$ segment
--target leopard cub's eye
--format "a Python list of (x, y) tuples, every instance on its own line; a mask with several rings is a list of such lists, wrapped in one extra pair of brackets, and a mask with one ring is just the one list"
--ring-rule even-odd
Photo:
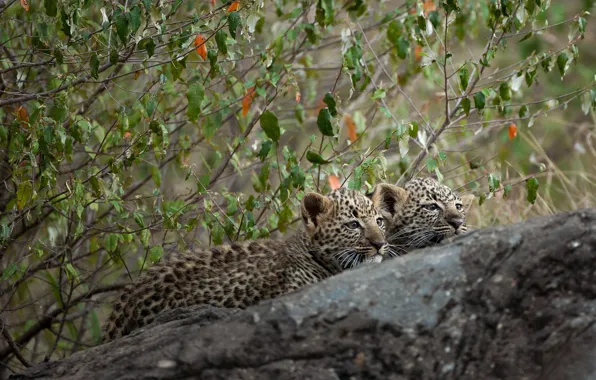
[(376, 220), (378, 226), (382, 227), (384, 224), (384, 218), (380, 217)]
[(346, 222), (346, 226), (351, 229), (356, 229), (360, 228), (360, 223), (357, 221), (351, 221), (347, 223)]
[(456, 203), (456, 208), (459, 212), (460, 211), (463, 209), (463, 205), (458, 203), (457, 205)]
[(423, 208), (430, 211), (435, 211), (439, 209), (439, 206), (436, 204), (426, 204), (428, 205), (424, 205)]

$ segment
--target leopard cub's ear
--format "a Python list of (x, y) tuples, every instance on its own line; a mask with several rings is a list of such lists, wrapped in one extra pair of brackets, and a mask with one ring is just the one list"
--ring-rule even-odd
[(469, 208), (473, 202), (475, 198), (474, 194), (463, 194), (465, 195), (460, 195), (461, 200), (465, 211), (467, 212)]
[(333, 201), (321, 194), (310, 192), (305, 195), (301, 204), (301, 211), (303, 222), (307, 230), (311, 233), (316, 229), (322, 219), (329, 214), (331, 214), (333, 209)]
[(397, 214), (407, 201), (409, 194), (407, 190), (398, 186), (384, 183), (376, 185), (372, 192), (366, 195), (372, 200), (374, 205), (386, 219), (392, 220)]

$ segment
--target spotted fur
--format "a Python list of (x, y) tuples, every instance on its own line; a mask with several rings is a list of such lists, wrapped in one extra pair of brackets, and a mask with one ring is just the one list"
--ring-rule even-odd
[(341, 188), (325, 196), (314, 193), (306, 194), (301, 203), (303, 226), (299, 232), (285, 241), (267, 240), (247, 241), (184, 253), (176, 253), (145, 271), (133, 284), (127, 286), (115, 303), (105, 329), (104, 342), (115, 339), (152, 322), (158, 314), (166, 310), (197, 305), (206, 305), (231, 308), (245, 308), (262, 300), (273, 298), (316, 282), (366, 261), (377, 261), (386, 251), (384, 219), (374, 206), (372, 201), (359, 192)]
[(467, 231), (466, 220), (466, 213), (474, 198), (473, 194), (461, 195), (431, 178), (425, 177), (412, 180), (406, 184), (404, 188), (388, 184), (379, 184), (369, 196), (378, 206), (387, 221), (387, 240), (390, 245), (390, 255), (394, 256), (407, 253), (414, 249), (420, 248), (439, 243), (444, 239), (456, 235), (462, 234)]

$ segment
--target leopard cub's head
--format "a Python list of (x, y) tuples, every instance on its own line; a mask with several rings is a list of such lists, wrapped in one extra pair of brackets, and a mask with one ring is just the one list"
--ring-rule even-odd
[(399, 255), (415, 249), (424, 247), (441, 242), (443, 239), (466, 232), (466, 213), (474, 198), (473, 194), (460, 195), (444, 185), (431, 178), (425, 177), (412, 180), (406, 184), (404, 188), (388, 184), (380, 184), (368, 195), (378, 206), (387, 221), (387, 240), (391, 245), (390, 250), (392, 255)]
[(387, 251), (387, 246), (385, 238), (385, 220), (372, 201), (363, 194), (357, 191), (342, 188), (334, 191), (325, 196), (317, 193), (307, 193), (302, 200), (301, 211), (303, 222), (310, 239), (311, 247), (332, 256), (333, 256), (343, 269), (352, 268), (364, 262), (380, 262)]

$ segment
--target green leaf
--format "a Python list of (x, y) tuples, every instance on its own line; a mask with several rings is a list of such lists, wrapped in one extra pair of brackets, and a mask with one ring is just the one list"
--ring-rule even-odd
[(295, 116), (297, 121), (301, 124), (304, 122), (305, 116), (305, 112), (304, 108), (301, 104), (297, 104), (295, 108)]
[(324, 97), (323, 102), (328, 106), (330, 114), (334, 117), (337, 116), (336, 102), (334, 98), (332, 93), (328, 92)]
[(78, 272), (71, 263), (66, 263), (65, 268), (66, 268), (67, 276), (68, 274), (70, 278), (74, 278), (78, 280), (79, 278), (79, 274)]
[(89, 178), (89, 182), (93, 191), (94, 196), (97, 198), (101, 197), (102, 190), (98, 178), (94, 175)]
[(155, 43), (152, 38), (148, 37), (144, 38), (139, 44), (141, 49), (146, 49), (148, 55), (148, 59), (154, 55), (155, 47), (156, 47)]
[(144, 248), (146, 248), (148, 247), (151, 234), (149, 230), (150, 229), (143, 229), (140, 233), (140, 240)]
[(469, 71), (467, 65), (465, 65), (460, 69), (459, 73), (460, 83), (462, 90), (466, 90), (468, 86), (469, 82)]
[(129, 14), (130, 20), (130, 27), (131, 31), (133, 34), (137, 31), (141, 24), (141, 11), (140, 7), (136, 6), (135, 6), (130, 10)]
[(499, 188), (500, 184), (500, 179), (496, 176), (491, 173), (488, 176), (488, 180), (489, 190), (490, 192), (494, 192)]
[(160, 246), (153, 246), (149, 251), (149, 258), (152, 263), (156, 263), (160, 260), (163, 255), (163, 248)]
[(579, 17), (577, 20), (578, 27), (578, 31), (579, 31), (582, 38), (583, 39), (586, 28), (587, 23), (585, 18), (583, 17)]
[(335, 9), (334, 0), (318, 0), (317, 4), (316, 13), (316, 20), (321, 26), (325, 27), (333, 23), (334, 19)]
[(481, 90), (474, 95), (474, 104), (476, 109), (480, 110), (484, 109), (485, 105), (485, 96), (483, 92)]
[(319, 112), (317, 120), (317, 126), (321, 133), (325, 136), (334, 136), (333, 127), (331, 123), (331, 116), (330, 111), (326, 108), (322, 108)]
[(428, 158), (426, 164), (427, 169), (429, 172), (434, 171), (437, 167), (437, 161), (433, 158)]
[(64, 63), (64, 59), (62, 51), (58, 48), (54, 48), (53, 53), (55, 60), (56, 58), (56, 63), (60, 65)]
[(188, 118), (192, 121), (196, 121), (201, 110), (201, 104), (204, 98), (204, 89), (201, 83), (197, 82), (189, 86), (187, 93), (188, 106), (187, 110), (187, 114)]
[(537, 72), (535, 68), (534, 70), (527, 70), (525, 73), (525, 80), (528, 87), (529, 87), (533, 84), (534, 78)]
[(410, 44), (408, 40), (406, 40), (403, 36), (399, 38), (397, 42), (397, 51), (398, 57), (402, 59), (406, 59), (407, 56), (410, 48)]
[(479, 196), (479, 206), (483, 206), (481, 205), (486, 201), (487, 197), (486, 193), (482, 192), (481, 192)]
[(458, 5), (456, 0), (444, 0), (441, 2), (443, 7), (448, 14), (459, 10), (459, 5)]
[(17, 190), (17, 206), (18, 210), (22, 210), (28, 202), (32, 199), (33, 195), (33, 188), (32, 183), (28, 181), (24, 181), (19, 184)]
[(322, 156), (315, 152), (309, 150), (306, 155), (307, 160), (310, 162), (314, 164), (318, 164), (320, 165), (329, 163), (330, 161), (325, 160)]
[(528, 33), (518, 42), (522, 42), (530, 38), (531, 36), (532, 38), (533, 33), (532, 31)]
[(61, 13), (61, 29), (64, 33), (64, 34), (70, 38), (72, 35), (70, 29), (70, 24), (69, 15), (62, 8)]
[(263, 112), (260, 117), (260, 121), (261, 127), (269, 138), (274, 141), (278, 141), (280, 137), (280, 130), (278, 118), (270, 111), (266, 110), (268, 111)]
[(228, 17), (229, 30), (230, 34), (233, 39), (236, 39), (236, 32), (237, 28), (241, 25), (241, 19), (239, 13), (235, 11), (229, 14)]
[(387, 29), (387, 39), (396, 46), (398, 44), (398, 40), (402, 35), (403, 30), (403, 26), (401, 22), (397, 20), (393, 20), (389, 25)]
[(118, 51), (116, 48), (112, 48), (110, 51), (109, 57), (109, 61), (111, 65), (115, 65), (118, 63), (119, 59)]
[(371, 100), (376, 100), (385, 98), (386, 94), (386, 90), (382, 88), (381, 88), (374, 90), (372, 97), (371, 95)]
[(504, 100), (510, 100), (512, 95), (511, 89), (508, 82), (505, 82), (500, 85), (499, 90), (500, 97)]
[(129, 25), (128, 14), (126, 13), (121, 13), (116, 16), (115, 20), (116, 28), (117, 33), (122, 43), (126, 43), (128, 38), (129, 32)]
[(508, 184), (504, 186), (504, 192), (503, 196), (504, 198), (508, 198), (510, 193), (512, 189), (512, 185), (510, 184)]
[(91, 75), (94, 79), (98, 79), (99, 64), (99, 60), (97, 55), (94, 51), (90, 59), (90, 71)]
[(215, 221), (211, 229), (211, 238), (213, 242), (213, 244), (218, 245), (222, 244), (225, 231), (224, 231), (222, 226), (221, 225), (218, 221)]
[(215, 35), (215, 39), (219, 52), (224, 55), (227, 55), (228, 50), (227, 49), (227, 45), (226, 43), (227, 37), (226, 33), (222, 30), (221, 29), (217, 31)]
[(568, 55), (565, 53), (561, 53), (557, 58), (557, 66), (562, 78), (565, 74), (567, 66), (567, 62), (569, 61)]
[(7, 128), (3, 125), (0, 125), (0, 142), (4, 142), (8, 140), (8, 132)]
[(413, 121), (414, 122), (409, 123), (409, 128), (408, 132), (410, 137), (412, 138), (416, 138), (418, 134), (419, 129), (419, 125), (417, 122)]
[(57, 16), (57, 0), (44, 0), (46, 15), (53, 17)]
[(439, 13), (436, 11), (432, 11), (428, 13), (428, 17), (431, 22), (431, 23), (435, 29), (437, 29), (439, 25), (440, 21), (439, 17)]
[(16, 273), (18, 268), (17, 267), (15, 264), (11, 263), (10, 262), (4, 270), (0, 279), (0, 281), (4, 281), (9, 279), (11, 277)]
[(523, 119), (527, 117), (529, 113), (529, 110), (527, 106), (525, 105), (523, 105), (520, 109), (518, 113), (519, 118)]
[(161, 187), (161, 172), (159, 168), (155, 166), (150, 166), (150, 171), (154, 182), (157, 187)]
[(264, 161), (267, 157), (272, 147), (273, 143), (271, 140), (266, 140), (262, 142), (261, 147), (257, 155), (261, 160), (262, 161)]
[(534, 204), (537, 197), (537, 191), (539, 186), (539, 182), (538, 181), (535, 177), (530, 177), (526, 182), (527, 198), (528, 202)]
[(471, 103), (470, 99), (466, 97), (467, 98), (462, 99), (461, 105), (463, 109), (467, 116), (469, 116), (469, 114), (471, 107)]
[(115, 251), (117, 247), (118, 243), (118, 236), (115, 234), (109, 234), (105, 236), (104, 242), (104, 246), (107, 251), (111, 253)]

